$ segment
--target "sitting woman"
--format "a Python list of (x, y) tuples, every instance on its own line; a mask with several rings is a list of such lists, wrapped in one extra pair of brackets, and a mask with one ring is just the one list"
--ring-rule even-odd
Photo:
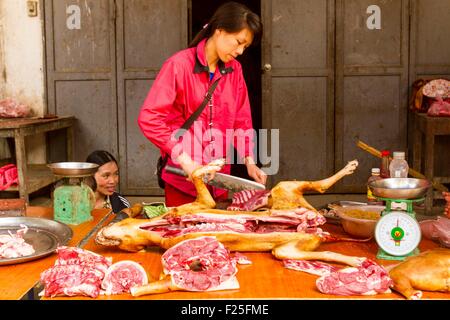
[(119, 183), (119, 170), (117, 161), (109, 152), (101, 150), (97, 150), (93, 152), (86, 158), (86, 162), (98, 164), (99, 166), (94, 176), (93, 187), (96, 196), (95, 209), (110, 208), (115, 213), (123, 212), (132, 217), (136, 215), (134, 211), (130, 208), (130, 204), (128, 200), (117, 192), (116, 189)]

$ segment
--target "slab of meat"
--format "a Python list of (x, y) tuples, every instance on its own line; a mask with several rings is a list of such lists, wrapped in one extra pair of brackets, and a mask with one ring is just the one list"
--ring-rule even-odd
[(356, 267), (345, 268), (331, 273), (327, 275), (323, 276), (316, 280), (316, 285), (320, 292), (327, 294), (340, 295), (373, 295), (381, 293), (391, 293), (390, 288), (393, 283), (387, 271), (381, 266), (369, 259), (366, 259), (362, 264)]
[(450, 248), (450, 218), (442, 217), (438, 216), (436, 220), (432, 219), (433, 220), (424, 220), (419, 223), (421, 228), (422, 234), (425, 238), (430, 239), (434, 241), (438, 241), (441, 245), (445, 247)]
[[(186, 240), (174, 246), (166, 251), (162, 256), (163, 271), (167, 278), (141, 287), (134, 287), (130, 290), (133, 296), (178, 290), (195, 291), (205, 291), (229, 289), (235, 289), (239, 288), (236, 277), (235, 276), (237, 272), (236, 261), (230, 257), (229, 252), (215, 237), (211, 237), (205, 236), (194, 239)], [(161, 290), (164, 285), (166, 290)]]
[(26, 243), (23, 237), (28, 230), (28, 226), (22, 224), (19, 226), (23, 229), (19, 229), (14, 235), (12, 232), (8, 231), (9, 234), (0, 235), (0, 258), (15, 258), (32, 255), (35, 251), (31, 244)]
[(450, 250), (445, 248), (439, 248), (432, 250), (423, 252), (419, 255), (410, 257), (401, 263), (395, 266), (389, 270), (389, 274), (393, 281), (393, 289), (400, 293), (408, 299), (416, 300), (422, 297), (422, 290), (429, 291), (450, 292)]
[(231, 205), (227, 207), (227, 210), (240, 211), (253, 211), (263, 207), (267, 206), (269, 202), (269, 198), (271, 191), (269, 190), (244, 190), (233, 194), (232, 201)]
[(113, 294), (130, 293), (131, 287), (139, 285), (140, 286), (148, 284), (148, 279), (147, 274), (144, 268), (139, 264), (133, 261), (129, 260), (124, 260), (115, 263), (110, 266), (106, 272), (105, 276), (103, 279), (101, 286), (104, 290), (104, 294), (109, 295)]
[(89, 296), (94, 298), (98, 296), (100, 292), (102, 280), (111, 264), (111, 258), (106, 258), (90, 251), (74, 247), (68, 247), (65, 246), (57, 248), (58, 259), (55, 262), (54, 266), (46, 270), (41, 274), (40, 281), (44, 285), (44, 289), (39, 295), (48, 297), (52, 297), (60, 295), (74, 296), (79, 295)]

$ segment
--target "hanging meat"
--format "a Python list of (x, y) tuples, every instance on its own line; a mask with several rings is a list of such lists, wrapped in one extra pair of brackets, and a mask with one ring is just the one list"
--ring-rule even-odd
[(236, 260), (230, 257), (228, 250), (214, 237), (206, 237), (208, 236), (183, 241), (169, 249), (161, 257), (165, 279), (142, 286), (137, 286), (130, 289), (133, 296), (139, 296), (149, 294), (160, 293), (178, 290), (191, 291), (206, 291), (232, 289), (238, 289), (239, 285), (235, 276), (237, 272)]
[(335, 183), (345, 176), (353, 173), (359, 163), (355, 160), (350, 162), (341, 170), (331, 177), (318, 181), (292, 181), (280, 182), (268, 193), (260, 193), (258, 197), (268, 196), (265, 208), (261, 208), (258, 201), (259, 211), (235, 211), (214, 209), (215, 202), (202, 179), (204, 175), (220, 169), (223, 163), (217, 161), (195, 170), (192, 179), (197, 191), (197, 197), (195, 201), (172, 209), (164, 215), (151, 219), (126, 219), (101, 229), (96, 236), (97, 244), (108, 246), (115, 246), (128, 251), (139, 251), (147, 246), (154, 245), (167, 249), (182, 241), (203, 236), (214, 236), (230, 250), (235, 251), (270, 251), (278, 245), (294, 240), (300, 241), (307, 250), (313, 250), (323, 241), (335, 240), (321, 230), (320, 226), (327, 220), (303, 198), (303, 192), (311, 190), (323, 193)]

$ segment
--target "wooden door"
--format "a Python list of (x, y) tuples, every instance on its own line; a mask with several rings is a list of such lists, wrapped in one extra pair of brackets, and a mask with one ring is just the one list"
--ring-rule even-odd
[[(434, 79), (441, 78), (450, 79), (450, 38), (449, 34), (450, 26), (450, 0), (412, 0), (411, 5), (411, 21), (410, 72), (409, 82), (411, 86), (416, 79)], [(435, 140), (435, 162), (434, 166), (435, 170), (434, 175), (440, 177), (450, 176), (450, 157), (449, 153), (450, 147), (450, 137), (446, 136), (437, 136)], [(414, 125), (410, 117), (409, 144), (412, 150), (412, 141)], [(423, 174), (424, 172), (422, 168), (418, 168)], [(450, 183), (443, 179), (442, 183)], [(426, 158), (423, 154), (422, 159)], [(412, 157), (411, 151), (409, 156)]]
[[(262, 83), (263, 109), (262, 128), (279, 129), (279, 170), (277, 175), (269, 177), (270, 185), (282, 180), (304, 180), (321, 179), (331, 174), (334, 169), (334, 14), (334, 0), (276, 0), (272, 1), (262, 0), (261, 6), (264, 28), (264, 36), (262, 46), (263, 56), (262, 61), (264, 72)], [(272, 154), (277, 146), (271, 145)]]
[(164, 61), (177, 51), (187, 47), (187, 0), (118, 0), (117, 5), (117, 67), (119, 148), (121, 175), (121, 192), (130, 195), (163, 195), (163, 190), (159, 188), (155, 172), (157, 160), (160, 154), (158, 149), (144, 137), (137, 124), (137, 118), (142, 104), (156, 76)]
[(336, 188), (341, 192), (364, 192), (371, 168), (380, 166), (380, 160), (357, 147), (355, 140), (359, 139), (378, 149), (387, 149), (393, 151), (407, 151), (407, 114), (408, 80), (409, 20), (409, 2), (405, 0), (337, 0), (336, 17), (336, 104), (335, 114), (336, 169), (341, 169), (349, 160), (359, 159), (359, 167), (354, 174), (343, 179)]
[[(97, 149), (107, 150), (116, 156), (118, 155), (117, 132), (116, 65), (114, 21), (115, 17), (115, 6), (113, 0), (47, 0), (45, 4), (47, 90), (48, 112), (60, 115), (73, 115), (77, 119), (74, 132), (75, 139), (74, 154), (74, 161), (84, 161), (89, 153)], [(54, 153), (50, 155), (50, 161), (59, 158), (58, 148), (52, 148)], [(50, 143), (54, 145), (63, 144), (59, 137), (52, 137)]]

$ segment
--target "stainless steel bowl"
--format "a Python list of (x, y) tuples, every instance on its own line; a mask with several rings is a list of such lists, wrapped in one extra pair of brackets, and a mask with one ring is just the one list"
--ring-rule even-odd
[(60, 162), (58, 163), (53, 163), (47, 165), (51, 170), (54, 175), (70, 177), (79, 177), (90, 176), (94, 174), (97, 170), (100, 165), (92, 163), (84, 162)]
[(431, 183), (425, 179), (407, 178), (388, 178), (374, 181), (369, 184), (369, 188), (375, 196), (384, 198), (401, 199), (415, 199), (423, 197), (427, 191), (431, 187)]

